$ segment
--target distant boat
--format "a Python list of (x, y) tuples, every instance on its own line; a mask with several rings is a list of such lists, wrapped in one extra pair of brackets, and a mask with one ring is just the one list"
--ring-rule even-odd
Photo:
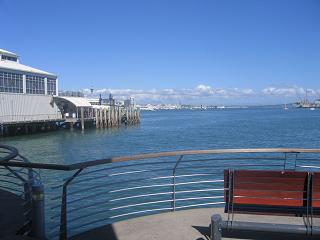
[(289, 109), (285, 103), (284, 108), (284, 110), (288, 110)]
[(311, 110), (312, 108), (316, 109), (314, 108), (320, 108), (320, 99), (316, 99), (314, 102), (310, 102), (308, 99), (308, 90), (306, 90), (306, 95), (304, 99), (296, 103), (296, 107), (299, 108), (309, 108)]
[(312, 111), (314, 111), (316, 109), (313, 107), (309, 109)]

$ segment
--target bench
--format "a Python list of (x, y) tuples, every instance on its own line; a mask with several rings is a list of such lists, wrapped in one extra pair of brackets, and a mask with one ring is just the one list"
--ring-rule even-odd
[[(212, 239), (221, 239), (221, 230), (227, 231), (231, 229), (244, 230), (252, 230), (268, 232), (295, 233), (316, 234), (320, 233), (319, 228), (314, 228), (312, 218), (320, 215), (320, 173), (292, 171), (256, 170), (224, 170), (224, 186), (225, 212), (228, 216), (226, 221), (223, 222), (220, 215), (213, 215), (211, 221), (211, 233)], [(240, 214), (252, 214), (267, 215), (304, 217), (306, 225), (271, 224), (248, 222), (237, 222), (233, 221), (235, 213)]]

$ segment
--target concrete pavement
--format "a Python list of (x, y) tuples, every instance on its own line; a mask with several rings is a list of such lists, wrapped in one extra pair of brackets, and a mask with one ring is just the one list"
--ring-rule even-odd
[[(158, 214), (141, 217), (115, 223), (114, 224), (94, 229), (71, 238), (73, 240), (157, 240), (205, 240), (210, 239), (210, 230), (209, 228), (211, 215), (215, 213), (221, 214), (223, 219), (227, 217), (222, 208), (208, 208), (204, 209), (195, 209)], [(275, 223), (304, 225), (302, 217), (287, 217), (239, 214), (236, 214), (234, 220), (250, 222)], [(298, 240), (305, 239), (318, 239), (316, 238), (306, 238), (306, 236), (270, 234), (269, 233), (247, 232), (234, 232), (223, 238), (227, 240), (236, 239), (263, 239), (261, 240), (274, 239), (280, 240), (294, 239)], [(320, 226), (320, 223), (319, 219), (314, 219), (315, 225)]]

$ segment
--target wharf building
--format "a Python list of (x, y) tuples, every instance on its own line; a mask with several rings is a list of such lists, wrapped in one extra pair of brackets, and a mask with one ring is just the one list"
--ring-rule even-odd
[[(35, 131), (37, 127), (44, 128), (51, 128), (55, 126), (56, 121), (61, 121), (62, 117), (59, 109), (53, 101), (53, 96), (58, 95), (58, 79), (56, 75), (51, 73), (28, 66), (20, 63), (20, 58), (17, 54), (1, 49), (0, 50), (0, 131), (0, 135), (4, 135), (3, 131), (9, 131), (10, 129), (14, 131), (20, 131), (22, 122), (26, 132), (31, 131)], [(36, 123), (41, 123), (40, 125)]]

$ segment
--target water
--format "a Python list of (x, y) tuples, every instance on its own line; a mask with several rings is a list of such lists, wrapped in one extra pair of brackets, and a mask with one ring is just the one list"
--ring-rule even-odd
[[(1, 139), (1, 143), (17, 147), (22, 155), (34, 162), (69, 164), (79, 162), (110, 157), (155, 152), (197, 149), (246, 148), (320, 148), (320, 110), (312, 111), (305, 109), (291, 109), (287, 111), (273, 108), (250, 108), (248, 109), (232, 109), (201, 111), (168, 111), (142, 112), (142, 120), (141, 125), (114, 129), (87, 129), (83, 132), (66, 130), (34, 135), (5, 138)], [(103, 191), (107, 193), (86, 200), (79, 203), (69, 204), (70, 209), (92, 204), (93, 207), (83, 208), (81, 212), (75, 212), (69, 215), (70, 219), (96, 211), (100, 213), (90, 219), (75, 221), (74, 226), (79, 226), (99, 218), (105, 219), (111, 215), (146, 209), (152, 205), (121, 209), (113, 213), (102, 211), (108, 204), (112, 207), (119, 207), (115, 203), (107, 202), (111, 199), (126, 197), (131, 194), (146, 194), (160, 191), (159, 189), (142, 189), (129, 192), (121, 192), (110, 194), (110, 190), (119, 187), (129, 187), (135, 185), (128, 180), (138, 176), (120, 175), (109, 180), (102, 173), (94, 178), (95, 183), (104, 187), (94, 191)], [(51, 189), (52, 186), (61, 185), (63, 178), (70, 176), (70, 172), (49, 171), (41, 170), (41, 176), (46, 188), (46, 198), (47, 224), (48, 230), (59, 225), (59, 214), (60, 208), (51, 209), (52, 206), (59, 205), (61, 199), (52, 202), (52, 197), (61, 195), (61, 189)], [(70, 196), (70, 200), (76, 200), (88, 194), (92, 194), (92, 191), (79, 191), (79, 189), (92, 187), (92, 182), (86, 181), (79, 184), (70, 185), (70, 192), (78, 191), (74, 196)], [(139, 203), (139, 201), (154, 201), (171, 199), (170, 195), (157, 196), (119, 202), (120, 205)], [(195, 186), (185, 185), (177, 187), (177, 190), (186, 190), (210, 187), (215, 188), (221, 188), (221, 183), (202, 184)], [(200, 180), (211, 180), (221, 176), (221, 171), (217, 176), (217, 169), (207, 168), (207, 164), (204, 168), (198, 169), (196, 173), (207, 173), (211, 171), (216, 171), (215, 175), (204, 177)], [(144, 176), (164, 176), (172, 173), (172, 170), (168, 172), (156, 172), (144, 173)], [(171, 183), (171, 178), (160, 180), (148, 181), (148, 184), (166, 184)], [(179, 174), (187, 174), (194, 173), (195, 169), (181, 169)], [(87, 228), (76, 227), (71, 233), (80, 232), (97, 225), (91, 225)], [(205, 197), (218, 196), (221, 192), (201, 194)], [(170, 207), (170, 202), (155, 205), (155, 207)], [(175, 164), (175, 159), (164, 167), (172, 169)], [(192, 192), (181, 196), (185, 198), (197, 196)], [(120, 180), (128, 181), (124, 184), (115, 186), (114, 183)], [(131, 171), (140, 170), (141, 166), (126, 168)], [(180, 166), (186, 167), (193, 163), (183, 162)], [(163, 191), (171, 191), (171, 187), (169, 186), (160, 190)], [(196, 181), (200, 178), (194, 177), (186, 181)], [(102, 205), (94, 206), (96, 202), (102, 202)], [(186, 201), (182, 201), (178, 205), (189, 203)], [(200, 203), (191, 200), (189, 204)], [(49, 217), (57, 215), (53, 220)], [(224, 201), (217, 198), (215, 201)], [(186, 180), (176, 179), (182, 182)], [(143, 168), (148, 169), (148, 165)], [(121, 163), (125, 165), (129, 163)]]
[(308, 109), (291, 109), (287, 111), (280, 109), (271, 109), (257, 108), (255, 109), (234, 109), (207, 111), (168, 111), (142, 112), (142, 123), (138, 126), (108, 130), (100, 129), (89, 129), (84, 132), (78, 131), (72, 132), (68, 130), (34, 135), (4, 138), (0, 140), (1, 143), (17, 147), (21, 154), (35, 162), (64, 163), (72, 163), (109, 157), (152, 152), (193, 149), (234, 148), (254, 148), (283, 147), (320, 148), (320, 110), (312, 111)]

